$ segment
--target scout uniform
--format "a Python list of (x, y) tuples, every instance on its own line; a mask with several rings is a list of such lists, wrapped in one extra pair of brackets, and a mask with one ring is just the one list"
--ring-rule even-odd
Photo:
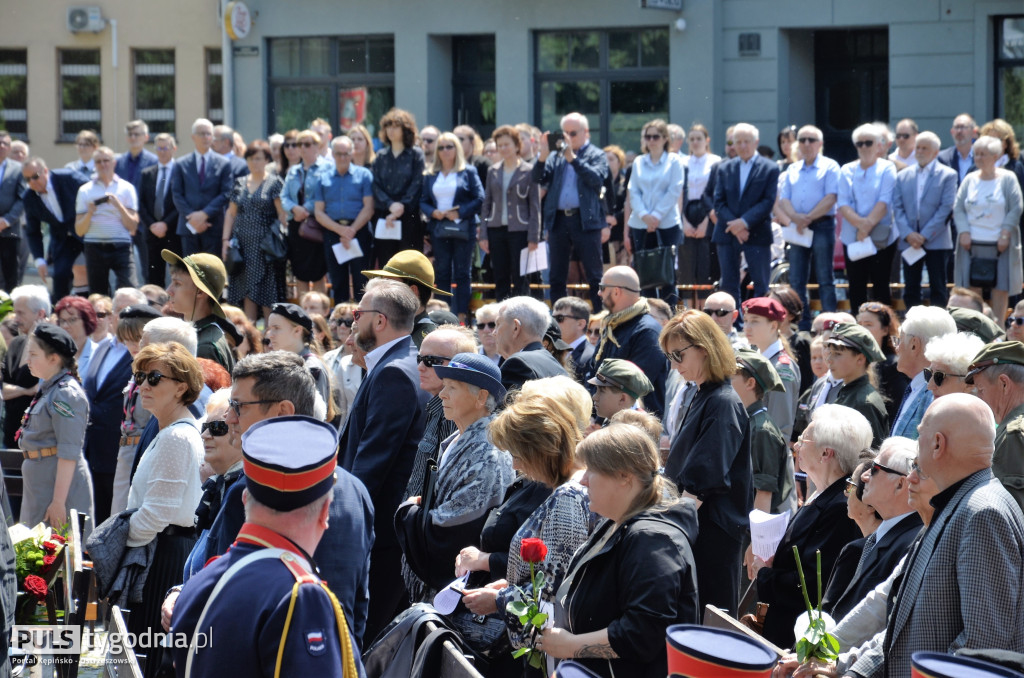
[[(326, 366), (319, 357), (311, 350), (307, 343), (299, 354), (313, 378), (319, 399), (323, 402), (324, 413), (326, 419), (327, 405), (332, 396), (330, 377)], [(313, 323), (310, 317), (300, 306), (290, 303), (276, 303), (271, 308), (271, 314), (276, 314), (292, 323), (301, 326), (311, 337), (313, 333)]]
[(609, 358), (602, 361), (595, 376), (586, 382), (597, 387), (606, 386), (623, 392), (634, 400), (638, 400), (655, 390), (648, 378), (635, 363), (622, 359)]
[[(796, 499), (794, 491), (794, 475), (793, 458), (780, 430), (771, 419), (762, 400), (758, 400), (747, 407), (753, 476), (754, 491), (767, 491), (772, 493), (770, 512), (775, 513), (796, 509)], [(740, 349), (736, 351), (737, 367), (744, 369), (753, 377), (766, 396), (770, 392), (778, 392), (784, 389), (781, 379), (770, 362), (755, 349)]]
[[(452, 294), (434, 287), (434, 271), (429, 259), (421, 252), (414, 250), (403, 250), (394, 255), (381, 270), (365, 270), (361, 273), (368, 278), (384, 277), (401, 281), (409, 285), (415, 285), (421, 290), (426, 287), (436, 293), (451, 297)], [(411, 333), (412, 339), (418, 350), (422, 342), (423, 338), (438, 327), (425, 311), (415, 317), (413, 329)]]
[[(89, 403), (83, 387), (68, 370), (63, 370), (41, 383), (22, 419), (22, 424), (16, 436), (19, 448), (23, 451), (22, 473), (24, 485), (20, 518), (20, 522), (32, 526), (44, 520), (45, 513), (52, 501), (59, 459), (67, 459), (76, 462), (65, 504), (67, 510), (73, 509), (93, 517), (92, 480), (83, 452), (84, 439), (89, 417)], [(47, 323), (39, 323), (33, 332), (34, 337), (64, 357), (73, 357), (77, 348), (69, 334), (57, 326)]]
[[(868, 375), (864, 375), (844, 384), (840, 390), (834, 404), (852, 408), (864, 415), (871, 426), (873, 438), (872, 447), (877, 448), (889, 433), (888, 415), (883, 398), (871, 384)], [(835, 327), (827, 343), (848, 347), (864, 355), (870, 368), (870, 363), (884, 361), (884, 356), (874, 338), (868, 330), (857, 324), (845, 323)]]
[[(189, 638), (188, 648), (175, 643), (174, 655), (177, 676), (221, 678), (226, 669), (233, 676), (319, 676), (354, 678), (364, 673), (342, 607), (319, 576), (311, 556), (288, 538), (264, 526), (248, 522), (242, 525), (236, 540), (225, 555), (214, 560), (185, 584), (175, 606), (172, 630)], [(262, 505), (285, 513), (307, 506), (332, 491), (335, 479), (337, 432), (331, 425), (297, 414), (256, 423), (242, 437), (243, 461), (248, 492)]]
[(1005, 337), (1005, 331), (987, 316), (972, 309), (954, 307), (948, 310), (955, 323), (958, 332), (965, 332), (974, 334), (983, 340), (986, 344), (996, 341), (1002, 341)]
[[(765, 392), (764, 403), (769, 415), (779, 428), (785, 440), (790, 439), (795, 421), (800, 393), (801, 377), (799, 367), (784, 349), (782, 339), (761, 350), (762, 355), (771, 362), (783, 385), (783, 391), (771, 393)], [(776, 299), (765, 297), (749, 299), (743, 303), (743, 311), (765, 317), (771, 321), (782, 322), (786, 316), (785, 308)]]
[(188, 271), (193, 283), (210, 298), (213, 314), (200, 319), (186, 318), (186, 321), (192, 322), (197, 332), (197, 357), (212, 360), (222, 365), (230, 374), (234, 367), (235, 359), (233, 351), (223, 330), (218, 323), (218, 318), (225, 318), (224, 313), (219, 301), (227, 281), (227, 274), (223, 262), (215, 255), (204, 253), (198, 253), (183, 258), (169, 250), (163, 249), (161, 255), (165, 262), (172, 265), (183, 265)]
[[(1008, 413), (998, 424), (994, 444), (994, 451), (992, 461), (992, 472), (1024, 510), (1024, 402)], [(987, 345), (983, 347), (969, 367), (965, 382), (973, 385), (975, 375), (989, 367), (999, 364), (1024, 365), (1024, 343), (1013, 341)]]

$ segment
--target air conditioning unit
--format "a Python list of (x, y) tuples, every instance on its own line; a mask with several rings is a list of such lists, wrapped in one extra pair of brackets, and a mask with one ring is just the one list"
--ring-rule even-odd
[(67, 11), (67, 28), (71, 33), (88, 32), (98, 33), (104, 30), (106, 23), (102, 16), (101, 7), (70, 7)]

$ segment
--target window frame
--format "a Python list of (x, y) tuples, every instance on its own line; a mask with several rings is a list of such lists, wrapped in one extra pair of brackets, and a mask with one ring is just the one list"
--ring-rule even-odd
[[(1004, 21), (1015, 19), (1024, 21), (1024, 13), (1020, 14), (993, 16), (994, 28), (993, 53), (993, 117), (1006, 119), (1005, 111), (1001, 109), (1002, 99), (1001, 75), (1004, 69), (1024, 68), (1024, 55), (1018, 58), (1007, 57), (1002, 55)], [(1015, 129), (1019, 141), (1022, 137), (1021, 132), (1024, 127), (1024, 119), (1017, 121), (1008, 121)]]
[[(215, 125), (224, 123), (224, 94), (223, 71), (224, 59), (222, 47), (205, 47), (204, 52), (205, 74), (205, 109), (206, 117)], [(220, 104), (219, 108), (214, 108), (210, 83), (213, 76), (219, 76), (221, 79)], [(220, 53), (220, 61), (215, 63), (213, 57), (215, 53)]]
[[(172, 47), (147, 47), (143, 48), (133, 47), (131, 51), (132, 76), (132, 119), (145, 121), (150, 130), (150, 144), (156, 135), (163, 132), (172, 134), (176, 134), (177, 114), (176, 106), (177, 102), (176, 90), (177, 82), (176, 48)], [(172, 108), (142, 108), (139, 104), (139, 78), (149, 76), (171, 78), (171, 90)], [(144, 63), (140, 64), (138, 60), (138, 55), (149, 52), (170, 52), (172, 62), (159, 64)], [(171, 73), (140, 73), (140, 65), (145, 70), (159, 71), (169, 67)], [(154, 123), (166, 123), (170, 122), (167, 129), (161, 129)], [(169, 110), (170, 118), (165, 116)]]
[[(0, 77), (19, 77), (24, 79), (25, 99), (25, 108), (0, 108), (0, 113), (4, 121), (0, 123), (0, 127), (9, 133), (12, 139), (28, 142), (27, 108), (28, 102), (28, 48), (14, 47), (4, 47), (3, 52), (19, 52), (22, 59), (20, 63), (0, 64)], [(13, 131), (10, 124), (13, 120), (24, 124), (25, 132)], [(5, 72), (3, 71), (22, 71), (20, 72)], [(1, 100), (0, 105), (5, 105)]]
[[(75, 143), (78, 132), (64, 132), (65, 112), (76, 111), (86, 111), (97, 114), (95, 117), (83, 117), (81, 121), (93, 123), (86, 129), (91, 129), (102, 139), (102, 84), (103, 80), (102, 71), (102, 51), (98, 48), (68, 47), (70, 48), (57, 48), (57, 58), (56, 63), (58, 71), (56, 80), (57, 92), (57, 106), (58, 114), (57, 119), (56, 144)], [(98, 84), (100, 104), (99, 109), (65, 109), (65, 103), (63, 93), (64, 77), (96, 77), (100, 79)], [(64, 55), (70, 52), (94, 52), (98, 58), (98, 63), (85, 65), (79, 64), (64, 64)], [(95, 69), (95, 75), (88, 73), (72, 73), (64, 74), (65, 66), (75, 69)]]

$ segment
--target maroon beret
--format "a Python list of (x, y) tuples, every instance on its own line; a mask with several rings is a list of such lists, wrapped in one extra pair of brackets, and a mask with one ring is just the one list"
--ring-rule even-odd
[(742, 304), (743, 313), (752, 313), (766, 318), (773, 321), (783, 321), (786, 317), (786, 312), (784, 307), (778, 300), (768, 297), (750, 298)]

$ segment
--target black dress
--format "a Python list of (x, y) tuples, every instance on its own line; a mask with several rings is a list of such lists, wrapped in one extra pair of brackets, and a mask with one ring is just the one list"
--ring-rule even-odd
[[(300, 221), (290, 220), (288, 226), (288, 258), (295, 278), (304, 282), (315, 282), (321, 280), (327, 274), (327, 269), (324, 245), (301, 237), (299, 233)], [(301, 162), (289, 169), (286, 181), (293, 187), (294, 183), (302, 182), (295, 194), (298, 198), (297, 202), (308, 209), (311, 217), (313, 212), (312, 204), (321, 166), (317, 164), (305, 167)], [(283, 294), (278, 300), (284, 299)]]
[[(39, 379), (32, 375), (27, 365), (21, 365), (21, 359), (27, 340), (27, 336), (19, 335), (12, 340), (3, 362), (2, 369), (2, 383), (27, 388), (31, 388), (39, 383)], [(22, 418), (32, 399), (32, 396), (19, 396), (5, 401), (4, 422), (4, 448), (9, 449), (18, 449), (14, 436), (20, 427)]]
[(264, 263), (260, 245), (263, 239), (272, 228), (278, 228), (278, 216), (274, 201), (280, 197), (283, 186), (282, 178), (269, 174), (253, 193), (248, 190), (246, 177), (237, 178), (229, 200), (237, 206), (237, 216), (233, 224), (232, 236), (237, 239), (246, 265), (240, 274), (231, 280), (228, 290), (229, 303), (240, 307), (244, 298), (248, 298), (260, 306), (270, 306), (285, 297), (284, 267), (283, 263), (271, 266)]

